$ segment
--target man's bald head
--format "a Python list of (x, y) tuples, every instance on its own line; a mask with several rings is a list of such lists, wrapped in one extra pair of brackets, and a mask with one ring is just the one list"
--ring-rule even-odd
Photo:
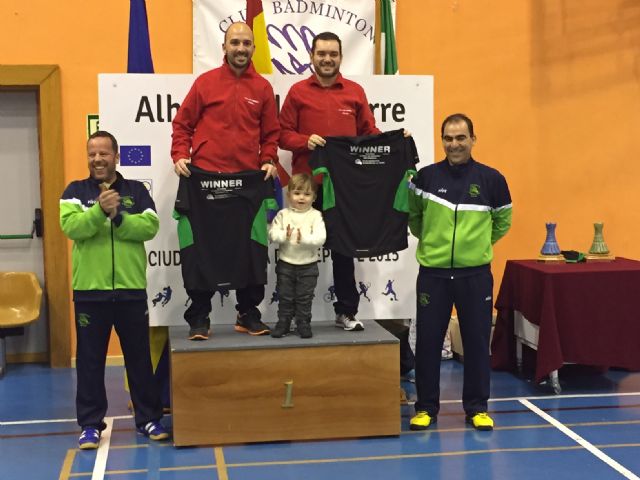
[(246, 23), (240, 22), (235, 22), (227, 30), (225, 34), (225, 41), (222, 47), (227, 63), (238, 77), (249, 67), (255, 48), (252, 31)]
[(236, 33), (239, 31), (244, 32), (248, 31), (250, 34), (253, 42), (253, 33), (250, 27), (244, 22), (233, 22), (225, 32), (224, 39), (224, 43), (226, 43), (230, 33)]

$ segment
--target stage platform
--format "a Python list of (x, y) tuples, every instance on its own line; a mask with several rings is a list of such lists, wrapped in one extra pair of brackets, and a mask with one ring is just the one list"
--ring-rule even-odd
[(365, 331), (349, 332), (335, 328), (333, 322), (312, 322), (313, 338), (304, 340), (293, 334), (277, 339), (266, 336), (252, 336), (235, 332), (232, 325), (214, 325), (208, 341), (193, 342), (187, 339), (188, 327), (170, 327), (173, 438), (176, 446), (213, 445), (254, 442), (396, 435), (400, 434), (399, 371), (399, 341), (374, 321), (365, 321)]

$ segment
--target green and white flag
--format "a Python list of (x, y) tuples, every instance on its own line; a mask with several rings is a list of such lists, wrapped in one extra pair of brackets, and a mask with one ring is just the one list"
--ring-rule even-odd
[(395, 20), (392, 9), (391, 0), (380, 0), (380, 6), (381, 10), (380, 14), (381, 36), (381, 62), (383, 74), (398, 74), (398, 66), (394, 27), (395, 25)]

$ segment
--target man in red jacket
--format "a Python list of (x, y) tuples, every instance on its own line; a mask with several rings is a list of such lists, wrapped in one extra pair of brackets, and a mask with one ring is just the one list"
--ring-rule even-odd
[[(269, 82), (256, 72), (251, 62), (255, 47), (252, 31), (247, 24), (238, 22), (228, 28), (222, 48), (225, 56), (223, 65), (198, 77), (183, 102), (173, 122), (173, 129), (171, 153), (176, 174), (190, 177), (189, 164), (204, 170), (227, 173), (260, 169), (265, 171), (265, 180), (276, 175), (277, 145), (280, 130), (273, 90)], [(238, 315), (236, 330), (255, 335), (269, 334), (269, 328), (260, 321), (260, 313), (257, 307), (264, 298), (264, 285), (253, 285), (236, 290)], [(212, 291), (200, 290), (187, 290), (192, 302), (184, 316), (191, 327), (189, 337), (193, 340), (206, 340), (209, 333)]]
[[(382, 133), (377, 127), (364, 90), (360, 85), (343, 77), (340, 73), (342, 54), (341, 39), (331, 31), (317, 34), (313, 41), (310, 57), (315, 73), (308, 78), (293, 85), (284, 101), (280, 116), (281, 129), (280, 140), (280, 148), (292, 151), (292, 173), (312, 172), (307, 161), (316, 147), (325, 145), (325, 136), (356, 136)], [(359, 303), (359, 295), (356, 287), (353, 259), (332, 251), (333, 272), (335, 289), (337, 300), (334, 304), (336, 316), (336, 327), (349, 331), (363, 330), (363, 323), (355, 318)], [(320, 211), (322, 203), (320, 189), (315, 205)]]

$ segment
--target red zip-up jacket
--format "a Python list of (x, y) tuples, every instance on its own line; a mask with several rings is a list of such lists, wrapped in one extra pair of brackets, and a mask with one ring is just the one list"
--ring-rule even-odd
[(256, 72), (252, 64), (238, 78), (226, 62), (220, 67), (209, 71), (197, 77), (172, 123), (173, 127), (171, 154), (174, 163), (181, 158), (191, 158), (193, 165), (204, 170), (231, 173), (246, 170), (257, 170), (263, 164), (270, 161), (277, 162), (277, 144), (280, 130), (273, 90), (269, 82)]
[(280, 148), (292, 151), (292, 173), (312, 173), (307, 161), (312, 153), (308, 148), (307, 144), (310, 134), (316, 134), (322, 137), (331, 136), (355, 136), (377, 134), (381, 133), (377, 127), (364, 90), (360, 85), (343, 77), (338, 73), (335, 83), (329, 87), (323, 87), (314, 75), (293, 85), (290, 89), (280, 112)]

